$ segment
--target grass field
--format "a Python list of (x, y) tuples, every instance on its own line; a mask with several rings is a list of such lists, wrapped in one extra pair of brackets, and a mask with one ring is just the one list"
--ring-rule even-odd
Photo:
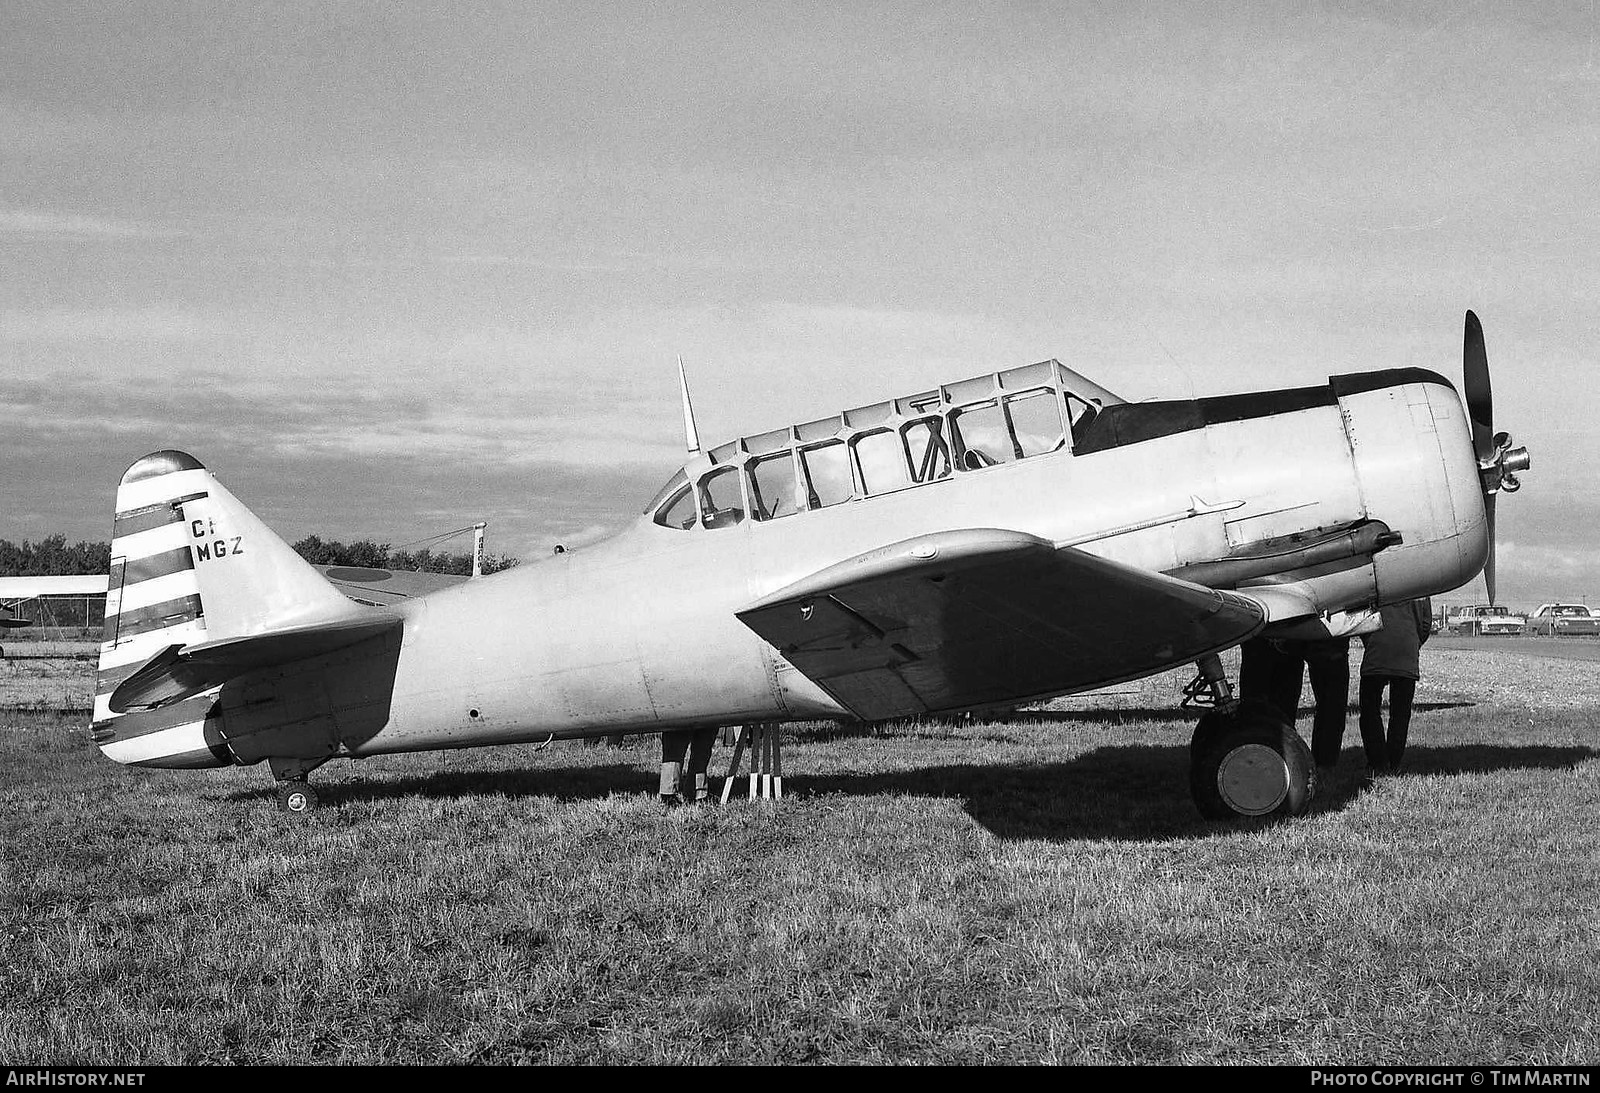
[(1, 713), (0, 1061), (8, 1064), (311, 1063), (1595, 1063), (1600, 1053), (1600, 747), (1595, 726), (1600, 665), (1505, 665), (1506, 656), (1442, 650), (1429, 659), (1406, 775), (1362, 789), (1354, 718), (1340, 773), (1303, 819), (1275, 824), (1210, 824), (1197, 819), (1186, 793), (1188, 717), (1168, 708), (1060, 708), (997, 723), (903, 725), (874, 731), (816, 724), (786, 730), (784, 802), (662, 811), (652, 793), (658, 753), (650, 737), (616, 750), (566, 743), (335, 762), (316, 776), (324, 807), (309, 818), (277, 814), (264, 768), (186, 773), (122, 769), (89, 745), (82, 715)]

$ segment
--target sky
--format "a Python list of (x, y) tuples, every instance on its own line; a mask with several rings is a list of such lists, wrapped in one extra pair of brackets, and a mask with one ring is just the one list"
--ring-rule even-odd
[(625, 527), (684, 459), (675, 360), (682, 356), (707, 445), (976, 374), (1054, 357), (1131, 400), (1322, 383), (1332, 373), (1417, 365), (1459, 381), (1464, 310), (1482, 318), (1494, 382), (1495, 422), (1533, 454), (1522, 490), (1498, 503), (1500, 600), (1600, 599), (1599, 382), (1600, 7), (1595, 3), (706, 3), (8, 3), (0, 16), (0, 539), (107, 540), (119, 475), (145, 452), (176, 446), (197, 456), (280, 534), (407, 544), (487, 519), (489, 552), (533, 557)]

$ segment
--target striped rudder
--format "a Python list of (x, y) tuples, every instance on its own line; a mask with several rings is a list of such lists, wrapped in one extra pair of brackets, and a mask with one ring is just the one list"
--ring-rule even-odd
[(92, 733), (105, 754), (118, 762), (152, 766), (190, 768), (226, 765), (232, 761), (223, 740), (216, 688), (160, 708), (112, 712), (108, 701), (116, 686), (155, 655), (172, 646), (192, 645), (207, 640), (207, 626), (191, 542), (193, 537), (184, 506), (205, 498), (217, 486), (214, 478), (195, 458), (178, 451), (161, 451), (140, 459), (123, 475), (117, 494), (103, 639), (100, 650)]

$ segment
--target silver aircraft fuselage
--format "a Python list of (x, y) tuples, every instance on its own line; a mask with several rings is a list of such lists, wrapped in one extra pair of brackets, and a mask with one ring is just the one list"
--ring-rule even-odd
[(1413, 372), (1403, 382), (1349, 393), (1324, 404), (1213, 423), (1081, 455), (1067, 449), (784, 518), (686, 529), (659, 526), (647, 514), (611, 540), (521, 566), (408, 603), (388, 725), (349, 753), (353, 755), (591, 734), (847, 715), (845, 710), (736, 618), (735, 611), (842, 558), (931, 532), (972, 527), (1015, 529), (1141, 568), (1167, 573), (1236, 555), (1249, 544), (1372, 519), (1385, 522), (1402, 540), (1358, 567), (1309, 578), (1321, 611), (1343, 611), (1459, 588), (1481, 569), (1489, 546), (1483, 498), (1468, 422), (1451, 386)]

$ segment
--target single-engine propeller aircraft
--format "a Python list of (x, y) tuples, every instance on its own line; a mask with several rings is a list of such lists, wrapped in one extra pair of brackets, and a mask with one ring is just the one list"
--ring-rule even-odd
[(1466, 313), (1464, 403), (1444, 377), (1415, 367), (1335, 376), (1323, 385), (1194, 399), (1131, 403), (1053, 360), (955, 382), (700, 450), (684, 386), (690, 457), (631, 526), (610, 540), (390, 604), (355, 603), (269, 530), (193, 456), (168, 449), (138, 459), (120, 480), (92, 736), (119, 763), (184, 769), (268, 762), (282, 809), (304, 812), (316, 802), (306, 776), (331, 758), (637, 732), (701, 741), (721, 726), (849, 717), (872, 721), (1035, 701), (1196, 664), (1187, 702), (1205, 708), (1191, 742), (1191, 791), (1202, 814), (1212, 818), (1301, 813), (1316, 789), (1308, 748), (1285, 718), (1235, 696), (1217, 654), (1254, 636), (1325, 636), (1387, 603), (1451, 591), (1484, 571), (1492, 597), (1494, 501), (1531, 462), (1493, 422), (1482, 327)]

